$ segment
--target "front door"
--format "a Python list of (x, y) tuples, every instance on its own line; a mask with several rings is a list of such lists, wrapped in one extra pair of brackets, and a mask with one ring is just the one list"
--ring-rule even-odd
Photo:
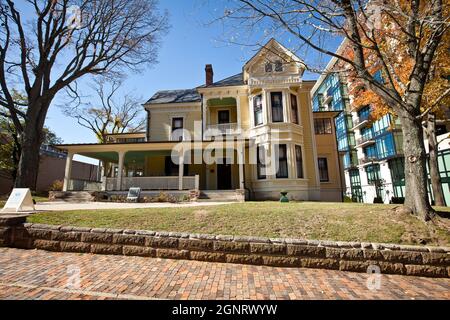
[(226, 164), (224, 158), (224, 164), (217, 164), (217, 189), (220, 190), (230, 190), (231, 188), (231, 164)]

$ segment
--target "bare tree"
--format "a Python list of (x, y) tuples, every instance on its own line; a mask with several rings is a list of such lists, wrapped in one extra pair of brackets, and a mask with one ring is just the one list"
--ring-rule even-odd
[[(87, 75), (96, 75), (110, 73), (119, 73), (127, 69), (138, 71), (145, 65), (155, 63), (160, 40), (168, 28), (167, 14), (159, 12), (157, 0), (31, 0), (21, 1), (22, 8), (28, 7), (21, 12), (17, 8), (14, 0), (0, 0), (0, 102), (1, 112), (9, 116), (20, 136), (22, 151), (15, 186), (35, 189), (38, 167), (39, 148), (43, 139), (43, 127), (48, 110), (55, 96), (64, 89), (73, 92), (77, 90), (76, 81)], [(27, 100), (23, 111), (19, 109), (12, 95), (14, 89), (25, 92)], [(31, 10), (31, 18), (29, 22), (24, 22), (24, 10)]]
[(116, 98), (117, 93), (121, 86), (121, 82), (114, 80), (106, 81), (102, 79), (96, 82), (94, 89), (98, 99), (93, 99), (94, 102), (80, 103), (75, 107), (69, 106), (64, 109), (65, 114), (76, 119), (80, 125), (92, 131), (100, 143), (106, 143), (107, 135), (109, 134), (129, 132), (138, 132), (144, 130), (146, 123), (145, 118), (141, 114), (143, 110), (139, 99), (130, 94), (125, 94), (119, 102)]
[[(254, 31), (253, 35), (268, 37), (283, 31), (303, 46), (322, 54), (334, 57), (346, 67), (340, 72), (345, 72), (363, 83), (365, 87), (377, 94), (395, 113), (400, 119), (403, 130), (406, 192), (405, 206), (424, 220), (429, 220), (435, 214), (429, 203), (427, 191), (426, 154), (423, 140), (424, 132), (421, 124), (425, 114), (421, 108), (421, 102), (425, 86), (429, 80), (428, 75), (438, 47), (445, 44), (441, 40), (449, 31), (449, 2), (440, 0), (396, 0), (392, 1), (370, 0), (229, 0), (230, 5), (220, 19), (223, 23), (238, 26), (240, 35), (246, 28)], [(344, 43), (338, 51), (332, 50), (326, 41), (341, 37)], [(382, 71), (384, 81), (380, 81), (373, 75), (376, 68)], [(398, 75), (397, 70), (402, 66), (409, 68), (407, 72)]]

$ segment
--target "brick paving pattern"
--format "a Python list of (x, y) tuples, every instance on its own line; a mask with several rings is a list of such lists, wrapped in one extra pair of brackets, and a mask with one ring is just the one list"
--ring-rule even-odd
[[(7, 248), (0, 248), (0, 299), (233, 299), (446, 299), (450, 299), (450, 279), (438, 278), (427, 278), (393, 275), (381, 275), (380, 290), (370, 291), (367, 286), (368, 274), (328, 270), (296, 268), (284, 268), (179, 260), (66, 253), (58, 253), (35, 250), (23, 250)], [(76, 287), (73, 276), (79, 269), (81, 277), (80, 287)]]

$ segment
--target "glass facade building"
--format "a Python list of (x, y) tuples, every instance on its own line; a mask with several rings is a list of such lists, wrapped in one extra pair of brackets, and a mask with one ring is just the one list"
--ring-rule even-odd
[[(342, 111), (335, 119), (337, 146), (340, 155), (341, 169), (345, 178), (345, 188), (344, 195), (356, 202), (365, 202), (370, 203), (381, 200), (385, 203), (400, 201), (405, 197), (405, 160), (403, 154), (403, 139), (399, 120), (388, 114), (378, 118), (373, 117), (371, 105), (357, 106), (352, 104), (352, 97), (349, 97), (348, 85), (362, 86), (359, 84), (347, 83), (347, 79), (338, 73), (330, 73), (320, 77), (312, 91), (312, 104), (314, 112), (327, 111)], [(441, 184), (447, 206), (450, 206), (450, 143), (445, 143), (440, 145), (438, 153), (438, 165), (440, 173)], [(436, 125), (436, 133), (439, 138), (450, 142), (448, 135), (450, 128), (450, 122), (447, 115), (445, 124)], [(376, 81), (383, 83), (383, 74), (379, 71), (374, 74)], [(429, 192), (430, 200), (433, 200), (433, 193), (429, 185)]]

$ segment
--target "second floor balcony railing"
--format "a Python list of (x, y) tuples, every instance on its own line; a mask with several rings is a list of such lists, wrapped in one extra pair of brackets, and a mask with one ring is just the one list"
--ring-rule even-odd
[(357, 128), (361, 127), (369, 122), (369, 117), (367, 116), (363, 116), (359, 117), (354, 120), (353, 121), (353, 130)]
[(363, 158), (359, 159), (359, 163), (360, 165), (376, 162), (378, 161), (378, 158), (374, 156), (364, 156)]
[(364, 136), (356, 140), (356, 145), (359, 146), (363, 145), (367, 145), (375, 143), (375, 142), (374, 138), (370, 135), (368, 136)]
[(249, 78), (248, 83), (249, 86), (275, 85), (296, 84), (298, 84), (302, 82), (302, 80), (300, 76), (294, 75), (289, 75), (285, 76), (279, 75), (281, 76), (267, 76), (253, 77)]
[(207, 126), (207, 130), (206, 134), (209, 136), (235, 134), (240, 133), (239, 128), (237, 123), (225, 123), (221, 124), (212, 124)]

